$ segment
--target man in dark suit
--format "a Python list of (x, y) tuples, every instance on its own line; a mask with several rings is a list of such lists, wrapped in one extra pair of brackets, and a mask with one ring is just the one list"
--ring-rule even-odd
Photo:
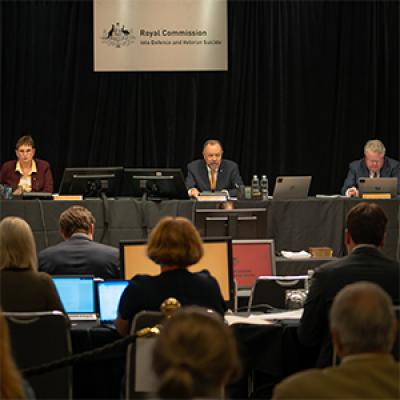
[(237, 190), (243, 183), (238, 166), (235, 162), (228, 160), (222, 159), (223, 151), (221, 143), (217, 140), (207, 140), (203, 147), (203, 160), (195, 160), (187, 165), (188, 173), (185, 184), (188, 190), (189, 196), (197, 198), (200, 192), (205, 191), (228, 191), (230, 196), (237, 196)]
[(120, 278), (119, 259), (119, 252), (116, 248), (102, 244), (93, 242), (95, 218), (89, 210), (80, 206), (72, 206), (62, 213), (59, 220), (60, 228), (64, 241), (54, 246), (49, 247), (43, 250), (39, 254), (39, 270), (54, 275), (93, 275), (96, 277), (104, 279), (111, 279)]
[(358, 186), (358, 179), (361, 178), (398, 177), (398, 193), (400, 193), (400, 162), (385, 156), (386, 149), (380, 140), (369, 140), (364, 147), (364, 158), (350, 163), (348, 173), (340, 193), (349, 197), (359, 197)]
[(349, 255), (339, 260), (328, 263), (316, 269), (312, 279), (310, 289), (304, 306), (304, 310), (298, 330), (298, 336), (301, 343), (306, 346), (320, 349), (317, 367), (324, 367), (332, 364), (332, 347), (329, 335), (328, 322), (329, 309), (336, 294), (346, 285), (359, 281), (369, 281), (379, 285), (390, 295), (394, 304), (400, 304), (400, 263), (385, 257), (379, 249), (383, 247), (387, 218), (382, 208), (378, 204), (362, 202), (358, 204), (350, 210), (347, 216), (345, 235), (345, 242)]

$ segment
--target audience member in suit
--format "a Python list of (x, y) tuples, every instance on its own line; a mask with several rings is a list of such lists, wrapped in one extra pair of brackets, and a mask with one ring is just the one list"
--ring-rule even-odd
[(358, 179), (361, 178), (386, 177), (398, 177), (398, 193), (400, 193), (400, 162), (385, 156), (386, 149), (380, 140), (369, 140), (364, 147), (364, 158), (350, 163), (348, 173), (340, 193), (349, 197), (359, 197), (358, 184)]
[(159, 379), (158, 396), (163, 399), (188, 399), (201, 398), (224, 399), (224, 386), (239, 376), (240, 368), (240, 362), (237, 347), (233, 333), (220, 318), (204, 309), (197, 307), (188, 307), (176, 311), (165, 324), (157, 340), (153, 354), (153, 365), (155, 372)]
[(10, 186), (12, 188), (14, 195), (21, 195), (25, 192), (44, 192), (53, 193), (53, 179), (51, 169), (48, 162), (40, 159), (34, 159), (36, 150), (32, 136), (22, 136), (16, 143), (16, 151), (17, 160), (8, 161), (3, 164), (0, 170), (0, 183)]
[(187, 167), (188, 173), (185, 184), (188, 190), (189, 196), (197, 198), (200, 192), (205, 191), (220, 191), (225, 190), (229, 192), (230, 196), (237, 196), (237, 190), (243, 183), (238, 166), (235, 162), (228, 160), (222, 159), (223, 151), (221, 143), (217, 140), (207, 140), (203, 147), (203, 160), (196, 160), (189, 163)]
[(188, 219), (180, 217), (165, 217), (158, 223), (149, 236), (147, 254), (150, 259), (160, 266), (161, 273), (155, 276), (137, 275), (133, 277), (121, 297), (116, 325), (118, 332), (122, 335), (128, 335), (130, 327), (130, 323), (137, 313), (144, 310), (153, 311), (160, 311), (160, 307), (164, 300), (170, 297), (174, 297), (183, 305), (197, 305), (212, 309), (222, 316), (227, 308), (223, 298), (217, 281), (205, 270), (195, 273), (188, 271), (188, 266), (195, 264), (203, 257), (203, 248), (200, 236), (196, 229)]
[(37, 271), (37, 261), (36, 248), (33, 235), (30, 227), (23, 219), (16, 217), (6, 217), (0, 223), (0, 291), (1, 307), (3, 311), (12, 312), (29, 312), (59, 310), (64, 312), (59, 296), (51, 278), (48, 274)]
[(332, 350), (328, 326), (328, 316), (330, 307), (335, 296), (344, 286), (359, 281), (368, 281), (378, 284), (389, 294), (395, 304), (399, 304), (400, 298), (400, 263), (385, 257), (380, 250), (383, 246), (387, 222), (387, 218), (383, 210), (378, 204), (362, 202), (351, 209), (347, 216), (345, 234), (345, 243), (349, 255), (339, 260), (325, 264), (315, 270), (298, 330), (299, 340), (304, 346), (319, 347), (320, 351), (317, 366), (321, 368), (332, 364)]
[(397, 333), (397, 322), (395, 318), (391, 300), (385, 291), (377, 285), (367, 282), (358, 282), (347, 286), (338, 293), (333, 303), (330, 314), (330, 328), (335, 350), (341, 361), (339, 366), (322, 369), (314, 369), (301, 372), (287, 378), (274, 388), (274, 399), (400, 399), (400, 364), (396, 362), (390, 352)]
[(0, 309), (0, 398), (5, 400), (10, 399), (34, 399), (35, 396), (31, 387), (22, 377), (17, 367), (13, 357), (9, 332), (6, 320)]
[(64, 241), (56, 245), (46, 248), (39, 253), (39, 270), (44, 271), (52, 275), (93, 275), (96, 277), (104, 279), (111, 279), (120, 278), (119, 259), (119, 252), (116, 248), (102, 244), (93, 241), (94, 233), (95, 218), (89, 210), (80, 206), (72, 206), (63, 212), (60, 216), (59, 220), (60, 228)]

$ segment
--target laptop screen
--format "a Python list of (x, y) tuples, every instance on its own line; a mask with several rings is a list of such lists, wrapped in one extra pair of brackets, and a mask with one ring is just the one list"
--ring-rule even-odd
[[(188, 271), (195, 272), (207, 269), (210, 273), (218, 282), (224, 299), (229, 306), (233, 305), (235, 291), (234, 286), (231, 249), (231, 238), (213, 238), (211, 239), (204, 239), (203, 248), (204, 246), (204, 254), (198, 263), (189, 267)], [(137, 274), (156, 275), (160, 274), (160, 267), (148, 258), (146, 254), (146, 243), (143, 241), (122, 241), (120, 244), (120, 250), (121, 268), (124, 275), (124, 279), (128, 280)]]
[(98, 282), (97, 287), (100, 321), (105, 323), (116, 321), (119, 302), (121, 296), (128, 284), (128, 281), (105, 281), (103, 282)]
[(239, 287), (246, 288), (253, 287), (258, 276), (275, 275), (276, 271), (275, 265), (274, 242), (273, 240), (263, 239), (258, 240), (232, 240), (232, 252), (234, 273), (235, 279)]
[(53, 280), (66, 312), (69, 314), (77, 313), (81, 314), (90, 313), (95, 313), (94, 281), (92, 277), (72, 277), (68, 276), (58, 277), (54, 276)]

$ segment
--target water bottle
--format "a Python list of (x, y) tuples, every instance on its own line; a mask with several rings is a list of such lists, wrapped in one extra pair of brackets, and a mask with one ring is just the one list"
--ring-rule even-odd
[(257, 175), (253, 175), (252, 181), (251, 182), (251, 186), (252, 198), (254, 198), (256, 199), (260, 197), (260, 184), (259, 179)]
[(262, 199), (264, 200), (268, 200), (268, 179), (266, 175), (262, 175), (260, 183)]

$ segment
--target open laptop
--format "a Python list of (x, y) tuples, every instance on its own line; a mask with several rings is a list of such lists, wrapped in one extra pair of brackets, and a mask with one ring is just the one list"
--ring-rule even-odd
[(104, 325), (112, 325), (117, 317), (118, 309), (120, 298), (123, 292), (128, 285), (129, 281), (118, 280), (120, 281), (105, 281), (97, 283), (97, 288), (99, 311), (99, 315), (100, 323)]
[(76, 321), (96, 321), (97, 319), (95, 303), (95, 289), (93, 276), (55, 276), (52, 278), (55, 285), (65, 310), (71, 320)]
[(234, 275), (237, 284), (240, 289), (249, 289), (253, 287), (256, 281), (259, 276), (276, 275), (274, 239), (253, 239), (251, 240), (232, 240), (232, 251)]
[(312, 177), (310, 176), (277, 176), (273, 196), (273, 200), (299, 199), (307, 199)]
[(392, 198), (397, 196), (397, 191), (398, 181), (397, 177), (382, 177), (380, 178), (359, 178), (358, 183), (359, 190), (360, 194), (385, 193), (390, 193)]

